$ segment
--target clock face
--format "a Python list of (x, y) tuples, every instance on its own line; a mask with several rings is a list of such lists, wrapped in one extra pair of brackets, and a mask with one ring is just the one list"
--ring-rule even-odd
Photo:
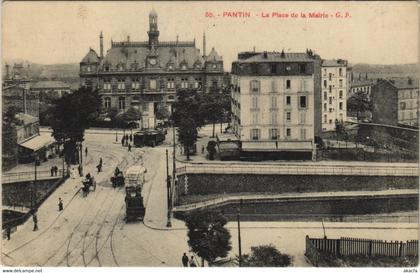
[(153, 65), (157, 64), (156, 63), (156, 59), (152, 58), (153, 59), (149, 59), (149, 63)]

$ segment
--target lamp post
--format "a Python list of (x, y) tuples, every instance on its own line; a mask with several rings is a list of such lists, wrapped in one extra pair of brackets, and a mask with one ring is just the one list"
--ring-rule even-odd
[(80, 142), (80, 147), (79, 145), (80, 151), (80, 161), (79, 166), (80, 172), (80, 176), (83, 177), (83, 149), (82, 142)]
[(241, 245), (241, 241), (240, 224), (240, 207), (242, 204), (242, 198), (240, 201), (240, 205), (237, 209), (237, 218), (238, 234), (238, 240), (239, 256), (239, 267), (241, 267), (242, 263), (242, 258)]
[(39, 160), (38, 161), (38, 156), (35, 151), (34, 156), (34, 174), (33, 187), (31, 207), (32, 207), (32, 211), (35, 211), (36, 204), (37, 188), (37, 184), (36, 186), (37, 180), (37, 167)]
[(166, 150), (166, 162), (167, 176), (166, 180), (167, 186), (167, 225), (165, 226), (170, 227), (171, 227), (171, 205), (170, 201), (171, 185), (171, 178), (169, 175), (169, 161), (168, 150)]

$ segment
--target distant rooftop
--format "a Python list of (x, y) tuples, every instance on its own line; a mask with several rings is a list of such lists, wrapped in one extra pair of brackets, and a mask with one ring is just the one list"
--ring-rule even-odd
[(414, 80), (414, 79), (407, 77), (409, 78), (393, 78), (383, 80), (386, 81), (396, 88), (399, 89), (411, 89), (418, 88), (419, 86), (418, 80)]
[(61, 81), (39, 81), (32, 85), (31, 89), (69, 89), (70, 87), (69, 85)]
[(338, 59), (335, 59), (331, 60), (322, 60), (322, 67), (336, 67), (340, 66), (344, 67), (347, 66), (348, 63), (347, 60)]
[(26, 125), (26, 124), (30, 124), (38, 121), (38, 118), (21, 112), (21, 113), (16, 114), (16, 118), (21, 121)]

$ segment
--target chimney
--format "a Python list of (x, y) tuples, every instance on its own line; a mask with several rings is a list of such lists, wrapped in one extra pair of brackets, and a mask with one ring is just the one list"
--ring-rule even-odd
[(203, 32), (203, 57), (207, 56), (206, 55), (206, 39), (205, 32)]
[(281, 53), (281, 57), (284, 58), (285, 56), (284, 49), (282, 49)]
[(267, 59), (268, 55), (267, 56), (267, 51), (264, 51), (263, 55), (264, 59)]
[(8, 69), (10, 69), (8, 64), (5, 65), (6, 69), (6, 77), (5, 75), (6, 79), (9, 79), (10, 75), (10, 70)]
[[(100, 35), (100, 58), (103, 59), (103, 34), (101, 30)], [(112, 38), (111, 40), (111, 45), (112, 43)]]
[(128, 44), (130, 41), (130, 36), (128, 34), (127, 39)]
[(412, 81), (411, 77), (408, 77), (408, 84), (411, 85), (413, 84)]

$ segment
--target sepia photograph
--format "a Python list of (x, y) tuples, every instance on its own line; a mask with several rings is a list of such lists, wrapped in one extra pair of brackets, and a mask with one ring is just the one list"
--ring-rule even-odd
[(88, 267), (96, 272), (111, 268), (155, 268), (210, 267), (214, 270), (244, 267), (286, 267), (298, 270), (312, 268), (395, 268), (400, 272), (417, 272), (419, 247), (419, 140), (420, 10), (418, 1), (393, 2), (366, 1), (76, 1), (4, 1), (1, 6), (2, 42), (1, 86), (2, 102), (2, 172), (1, 176), (2, 224), (1, 265), (3, 272), (17, 273), (74, 268)]

